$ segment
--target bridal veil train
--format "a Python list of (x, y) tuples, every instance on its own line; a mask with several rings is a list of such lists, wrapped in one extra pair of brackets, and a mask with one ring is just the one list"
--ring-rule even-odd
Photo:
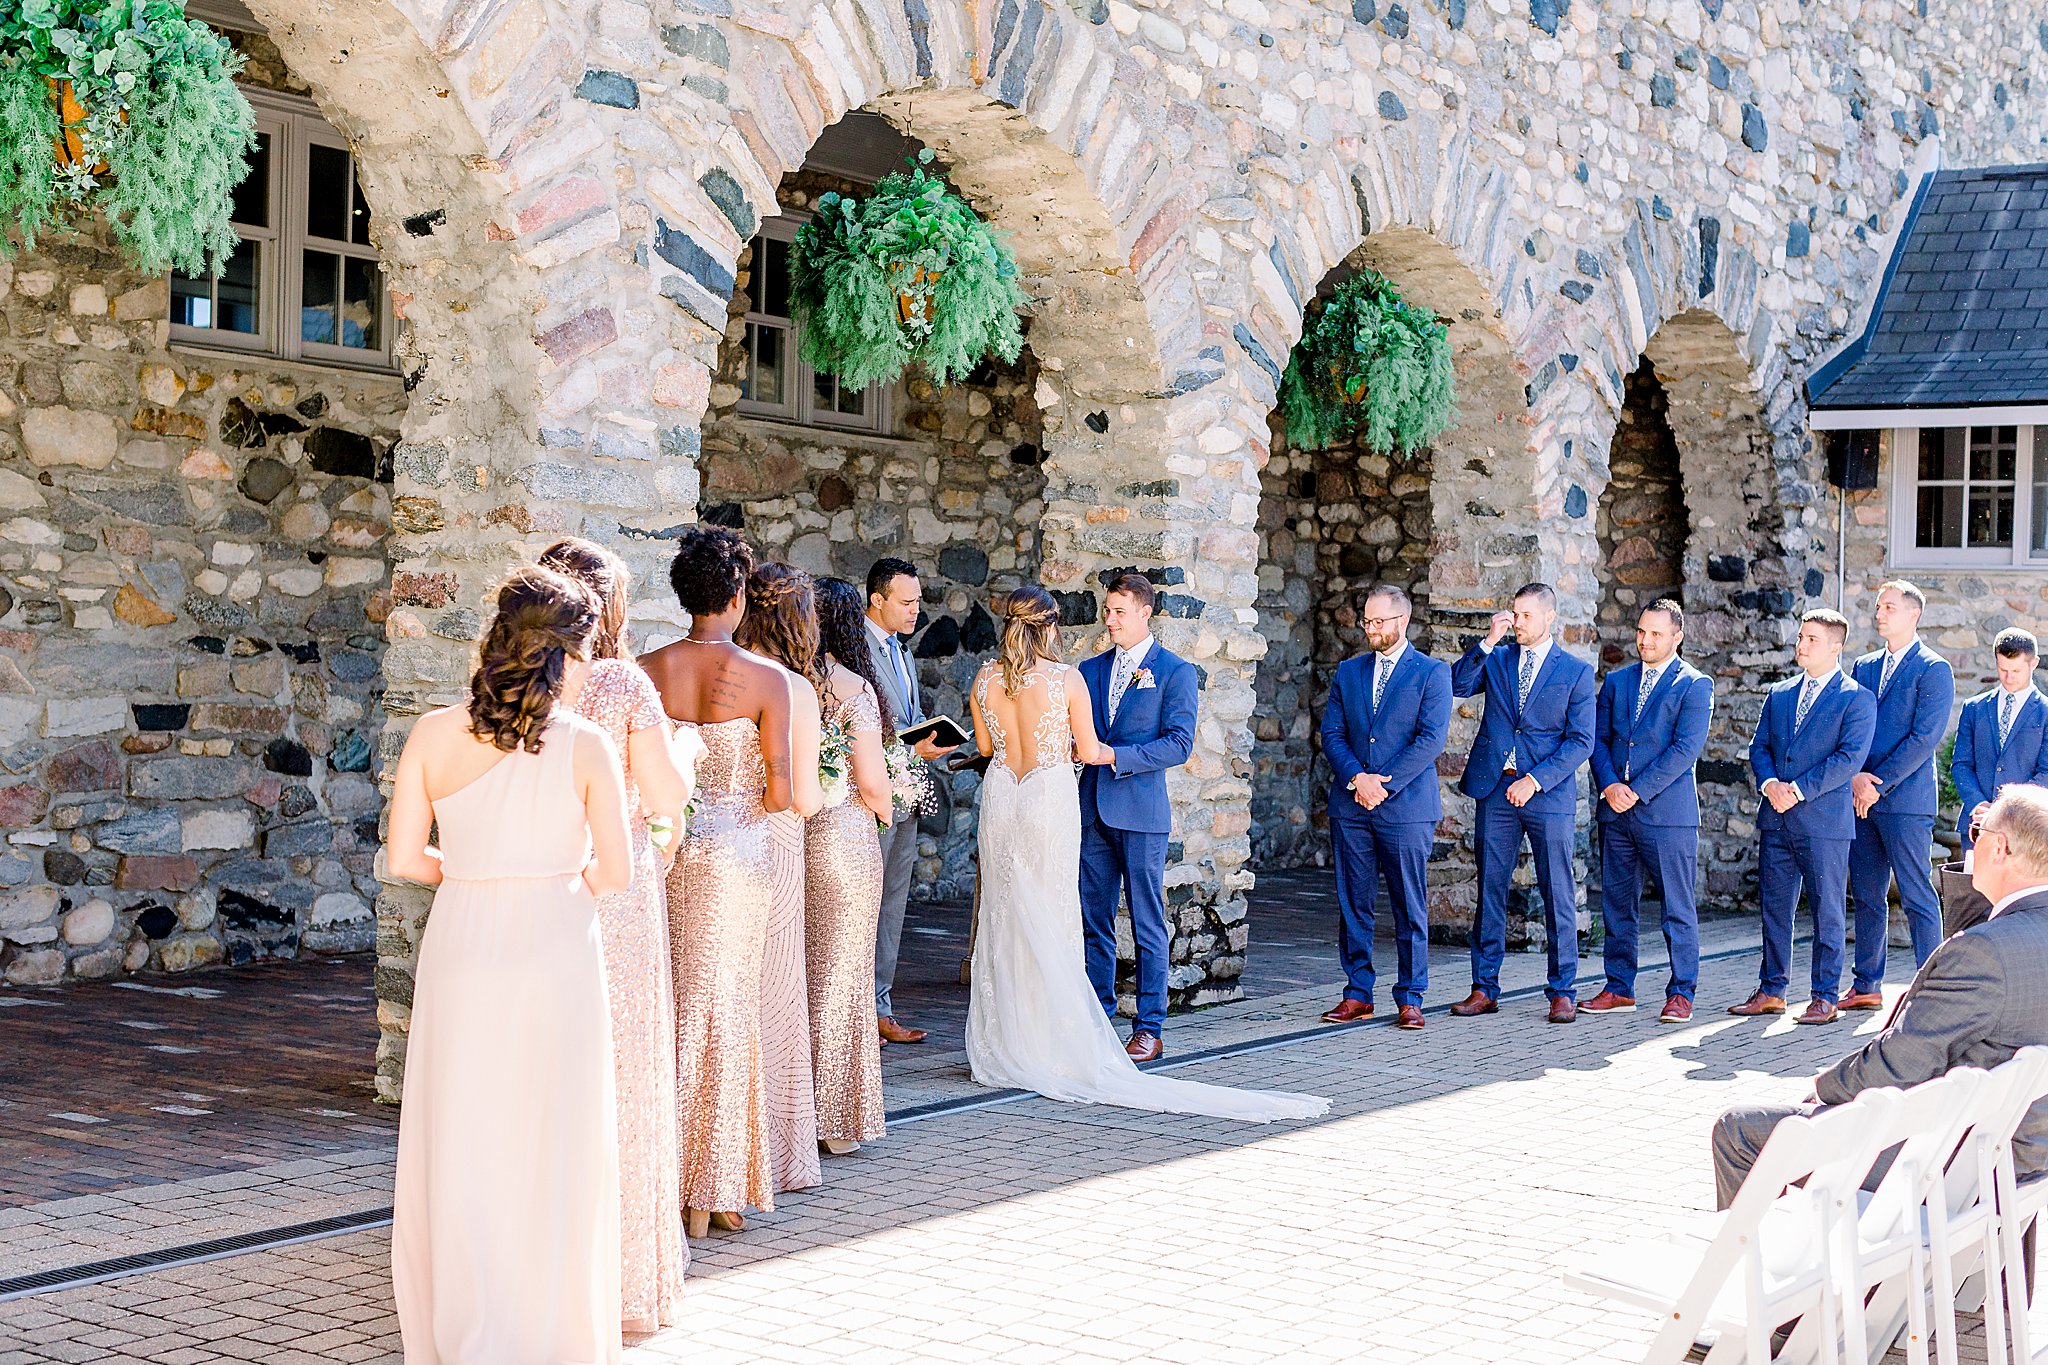
[[(1019, 678), (1011, 723), (1026, 741), (1016, 746), (990, 702), (990, 685), (1002, 686), (1000, 668), (987, 665), (973, 686), (975, 710), (993, 749), (982, 790), (979, 841), (981, 876), (980, 918), (972, 960), (967, 1049), (973, 1076), (984, 1085), (1027, 1089), (1058, 1100), (1257, 1121), (1321, 1116), (1329, 1101), (1301, 1094), (1234, 1089), (1140, 1072), (1127, 1054), (1085, 973), (1079, 891), (1080, 813), (1068, 688), (1077, 685), (1068, 666), (1041, 659)], [(1080, 709), (1088, 748), (1094, 747), (1084, 692)]]

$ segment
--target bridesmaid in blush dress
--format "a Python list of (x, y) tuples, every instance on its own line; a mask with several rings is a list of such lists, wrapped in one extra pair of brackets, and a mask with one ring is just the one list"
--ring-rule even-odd
[(827, 793), (827, 806), (807, 822), (805, 853), (805, 935), (814, 1083), (820, 1144), (830, 1153), (842, 1156), (883, 1135), (886, 1128), (872, 968), (884, 878), (878, 826), (893, 818), (893, 798), (882, 744), (892, 725), (872, 674), (872, 655), (866, 644), (861, 590), (843, 579), (827, 578), (817, 584), (825, 724), (850, 737), (851, 753), (843, 789)]
[(777, 1192), (810, 1188), (821, 1182), (805, 949), (805, 820), (821, 809), (823, 798), (818, 767), (821, 719), (817, 688), (811, 674), (817, 665), (818, 629), (811, 576), (787, 564), (771, 562), (756, 566), (747, 583), (747, 612), (734, 637), (741, 646), (784, 667), (791, 695), (792, 809), (770, 816), (771, 879), (770, 908), (762, 977), (762, 1030), (771, 1178)]
[(399, 760), (389, 818), (387, 866), (391, 876), (437, 887), (416, 970), (396, 1168), (392, 1246), (394, 1293), (407, 1365), (614, 1365), (620, 1358), (618, 1151), (611, 1032), (597, 899), (626, 890), (632, 875), (623, 775), (609, 738), (569, 709), (584, 679), (599, 606), (584, 586), (542, 568), (515, 569), (498, 593), (467, 706), (432, 710), (415, 721)]
[(575, 711), (604, 729), (624, 761), (629, 830), (634, 854), (633, 883), (625, 892), (600, 899), (599, 912), (611, 1009), (617, 1095), (620, 1184), (622, 1330), (649, 1334), (680, 1322), (680, 1301), (688, 1258), (678, 1188), (675, 1030), (665, 877), (677, 843), (658, 851), (649, 836), (649, 817), (664, 817), (679, 831), (692, 780), (676, 764), (659, 697), (645, 673), (621, 652), (627, 617), (629, 573), (619, 558), (587, 539), (565, 538), (542, 552), (540, 564), (580, 581), (594, 593), (602, 613), (591, 647), (590, 675), (575, 703)]
[(745, 540), (726, 528), (698, 524), (682, 530), (669, 576), (680, 605), (692, 616), (688, 635), (640, 658), (669, 717), (696, 731), (706, 752), (698, 767), (695, 809), (667, 887), (676, 1007), (680, 1192), (690, 1237), (703, 1237), (711, 1226), (738, 1231), (746, 1207), (773, 1208), (762, 1053), (762, 970), (770, 908), (770, 814), (789, 810), (792, 801), (791, 692), (784, 669), (733, 644), (733, 633), (746, 613), (745, 586), (755, 560)]

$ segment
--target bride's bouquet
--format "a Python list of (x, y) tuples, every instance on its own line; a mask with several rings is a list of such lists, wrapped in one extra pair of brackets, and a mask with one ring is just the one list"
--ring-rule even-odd
[(819, 755), (819, 777), (823, 791), (825, 808), (837, 807), (848, 799), (852, 757), (852, 738), (841, 722), (834, 718), (822, 726)]
[(895, 807), (900, 812), (932, 814), (937, 810), (936, 788), (923, 760), (919, 759), (908, 746), (900, 742), (891, 742), (885, 745), (884, 753)]

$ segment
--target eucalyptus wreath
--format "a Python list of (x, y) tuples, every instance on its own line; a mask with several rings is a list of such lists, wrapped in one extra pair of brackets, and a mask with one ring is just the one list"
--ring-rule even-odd
[[(0, 256), (33, 246), (42, 233), (98, 212), (135, 266), (152, 273), (215, 274), (238, 242), (230, 223), (232, 191), (248, 173), (247, 155), (255, 146), (254, 113), (234, 81), (243, 59), (217, 33), (185, 17), (180, 0), (5, 0), (0, 5), (0, 215), (13, 229), (0, 237)], [(60, 111), (59, 92), (66, 84), (80, 111), (67, 120)], [(58, 155), (68, 141), (76, 154)]]
[(1280, 384), (1280, 405), (1290, 445), (1319, 450), (1360, 432), (1367, 446), (1382, 451), (1412, 451), (1425, 445), (1450, 426), (1455, 410), (1455, 384), (1446, 324), (1429, 310), (1406, 303), (1392, 283), (1377, 272), (1365, 271), (1339, 284), (1328, 297), (1310, 303), (1302, 333)]
[(820, 197), (814, 218), (798, 230), (790, 258), (791, 303), (804, 361), (853, 388), (892, 380), (914, 363), (941, 386), (965, 376), (990, 352), (1013, 362), (1023, 345), (1017, 314), (1025, 300), (1013, 256), (992, 228), (930, 169), (933, 153), (926, 148), (911, 169), (885, 177), (865, 198), (829, 192)]

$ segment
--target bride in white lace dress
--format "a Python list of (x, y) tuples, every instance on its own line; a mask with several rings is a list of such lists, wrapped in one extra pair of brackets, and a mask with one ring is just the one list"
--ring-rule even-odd
[(979, 923), (972, 961), (967, 1050), (973, 1075), (984, 1086), (1029, 1089), (1054, 1099), (1259, 1121), (1320, 1116), (1329, 1101), (1308, 1095), (1234, 1089), (1141, 1072), (1127, 1055), (1085, 973), (1079, 888), (1080, 816), (1075, 762), (1101, 758), (1086, 687), (1071, 668), (1058, 661), (1057, 608), (1045, 589), (1029, 585), (1005, 596), (1001, 656), (984, 664), (973, 682), (973, 719), (978, 748), (992, 758), (982, 786), (979, 844), (981, 883)]

